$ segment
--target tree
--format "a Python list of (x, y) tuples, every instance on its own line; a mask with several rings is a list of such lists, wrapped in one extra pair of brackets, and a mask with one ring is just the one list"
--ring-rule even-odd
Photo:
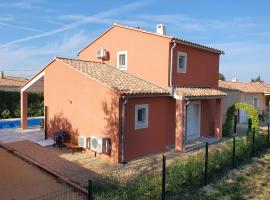
[(226, 80), (225, 76), (221, 73), (219, 73), (219, 80), (225, 81)]
[(251, 82), (256, 82), (263, 83), (265, 82), (261, 79), (260, 74), (257, 78), (253, 79), (251, 79)]

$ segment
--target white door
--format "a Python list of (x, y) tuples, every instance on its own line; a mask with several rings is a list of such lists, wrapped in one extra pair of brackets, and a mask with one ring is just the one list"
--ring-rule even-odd
[(187, 113), (186, 120), (186, 140), (188, 140), (195, 139), (200, 137), (200, 121), (201, 109), (200, 102), (190, 102), (188, 106), (187, 105), (187, 110), (186, 115)]
[(247, 123), (248, 122), (248, 118), (247, 111), (244, 109), (240, 109), (239, 114), (240, 112), (239, 123)]

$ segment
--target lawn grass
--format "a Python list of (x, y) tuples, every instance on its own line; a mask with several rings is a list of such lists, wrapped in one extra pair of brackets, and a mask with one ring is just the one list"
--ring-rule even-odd
[(249, 199), (253, 199), (268, 200), (270, 197), (270, 151), (268, 150), (266, 154), (262, 155), (258, 159), (252, 159), (256, 161), (254, 161), (228, 173), (226, 176), (219, 181), (215, 182), (208, 186), (201, 189), (197, 195), (190, 195), (189, 199), (199, 199), (206, 200), (223, 199), (230, 200)]
[[(209, 199), (219, 199), (219, 197), (225, 197), (229, 195), (228, 199), (246, 199), (242, 196), (252, 189), (243, 183), (249, 183), (248, 177), (259, 172), (259, 169), (247, 170), (247, 175), (245, 176), (240, 175), (238, 176), (233, 174), (231, 178), (224, 179), (224, 175), (228, 174), (232, 167), (232, 140), (227, 140), (224, 144), (217, 148), (214, 146), (212, 150), (209, 151), (208, 174), (208, 180), (212, 183), (217, 183), (213, 187), (209, 186), (205, 192), (199, 189), (203, 186), (204, 180), (204, 161), (205, 163), (204, 151), (199, 151), (188, 157), (184, 160), (177, 160), (171, 165), (166, 168), (166, 199)], [(131, 183), (127, 182), (117, 183), (117, 180), (109, 181), (104, 180), (101, 184), (94, 184), (101, 187), (95, 189), (95, 199), (161, 199), (161, 173), (151, 172)], [(251, 151), (253, 142), (252, 141), (252, 134), (249, 134), (248, 138), (244, 137), (240, 137), (236, 139), (236, 162), (238, 167), (242, 166), (251, 161), (252, 155)], [(256, 133), (254, 150), (253, 155), (259, 155), (265, 151), (266, 144), (266, 133)], [(220, 183), (218, 181), (222, 179), (224, 181)], [(269, 155), (269, 164), (270, 162), (270, 153)]]

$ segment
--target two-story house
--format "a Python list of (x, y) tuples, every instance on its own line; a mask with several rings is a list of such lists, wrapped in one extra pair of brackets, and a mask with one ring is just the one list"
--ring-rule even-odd
[(157, 25), (157, 32), (151, 32), (118, 24), (114, 25), (98, 37), (78, 53), (78, 60), (57, 57), (21, 88), (21, 94), (22, 128), (27, 128), (27, 92), (44, 91), (45, 116), (46, 132), (49, 137), (53, 137), (53, 133), (57, 130), (66, 130), (73, 134), (79, 135), (79, 142), (84, 144), (87, 148), (98, 151), (99, 156), (107, 157), (115, 162), (126, 162), (143, 156), (168, 150), (173, 148), (177, 151), (182, 151), (186, 142), (204, 136), (222, 137), (221, 124), (221, 100), (226, 94), (218, 90), (219, 56), (224, 53), (219, 50), (166, 35), (165, 25)]

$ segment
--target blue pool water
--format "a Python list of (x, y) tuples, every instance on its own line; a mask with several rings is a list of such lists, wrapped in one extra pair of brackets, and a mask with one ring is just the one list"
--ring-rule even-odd
[[(4, 120), (0, 121), (0, 129), (9, 128), (19, 128), (21, 126), (21, 122), (20, 119), (15, 119), (17, 120)], [(29, 127), (38, 126), (40, 125), (41, 121), (44, 118), (28, 118), (28, 125)]]

